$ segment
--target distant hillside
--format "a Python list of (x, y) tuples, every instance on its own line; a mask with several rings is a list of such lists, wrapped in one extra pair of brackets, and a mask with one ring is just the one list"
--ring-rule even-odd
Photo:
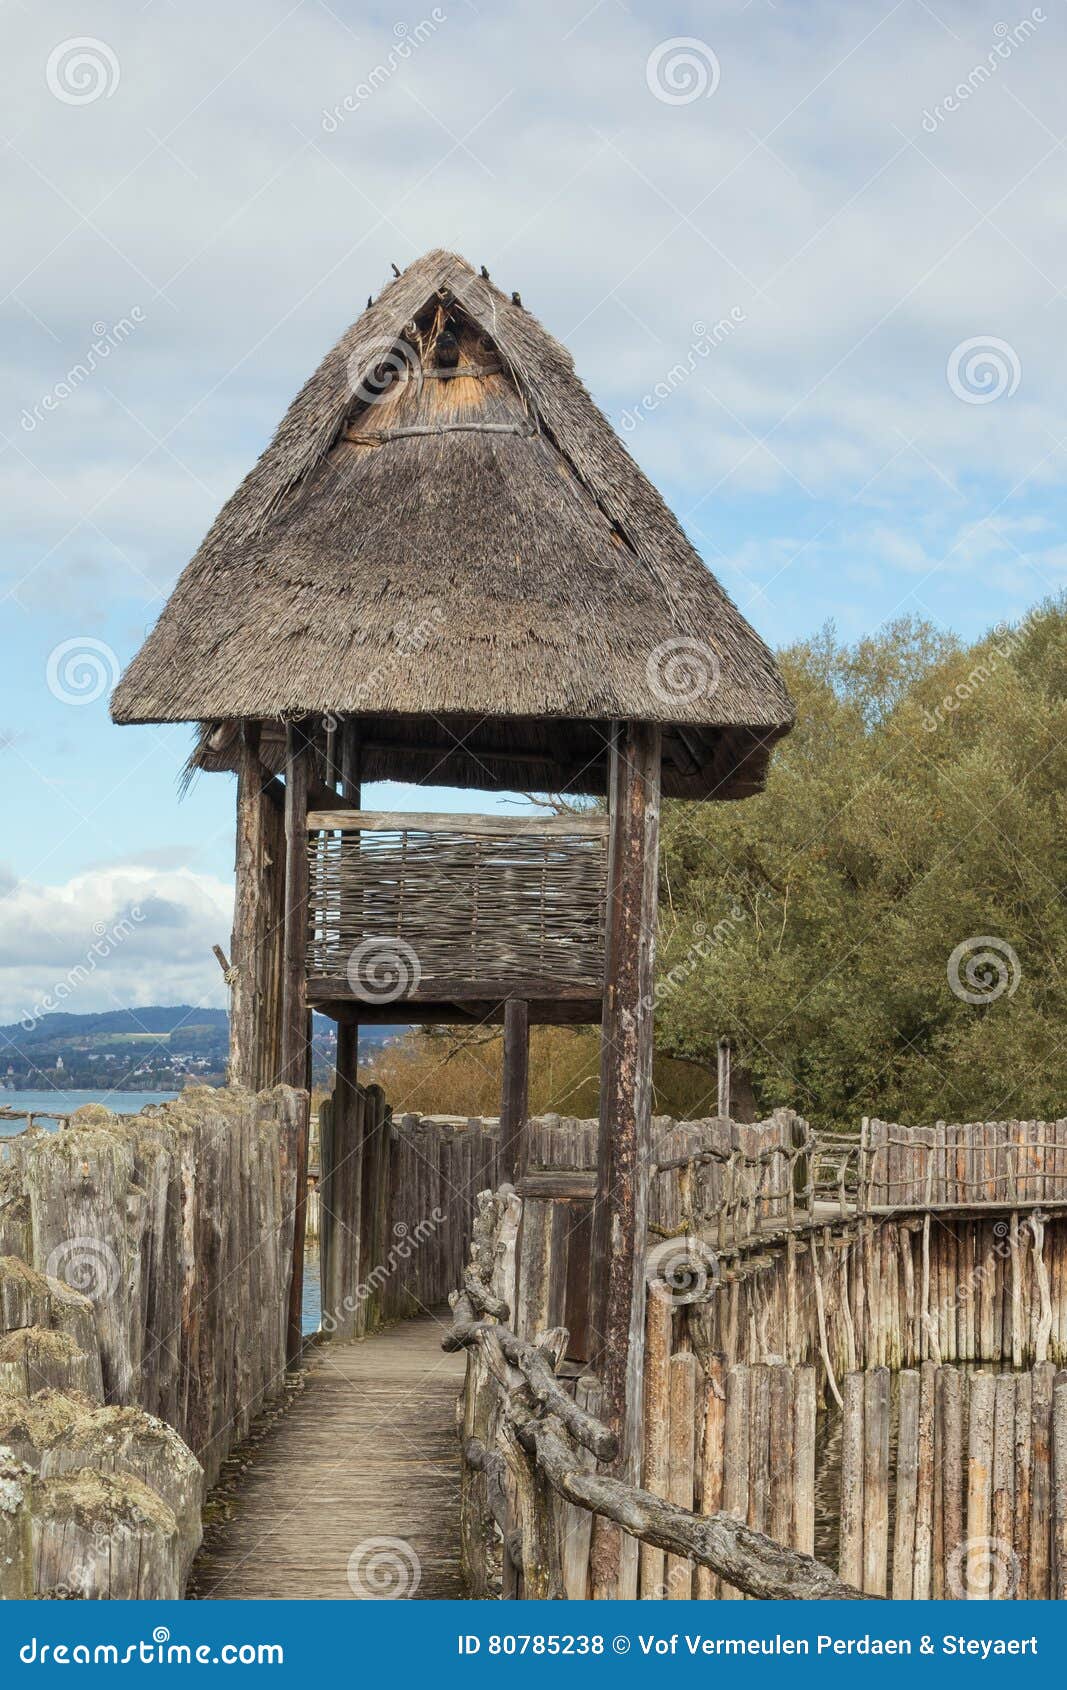
[(24, 1049), (90, 1036), (132, 1034), (167, 1034), (187, 1023), (220, 1028), (226, 1033), (228, 1026), (228, 1015), (226, 1010), (182, 1005), (167, 1007), (153, 1005), (91, 1014), (54, 1013), (43, 1017), (28, 1031), (19, 1022), (0, 1027), (0, 1039), (6, 1047), (10, 1042)]
[[(0, 1089), (15, 1090), (60, 1085), (67, 1089), (179, 1090), (190, 1078), (216, 1084), (224, 1079), (228, 1047), (228, 1015), (226, 1010), (186, 1005), (164, 1006), (154, 1005), (89, 1014), (54, 1013), (44, 1017), (27, 1030), (19, 1022), (0, 1027)], [(334, 1023), (315, 1015), (313, 1033), (313, 1076), (316, 1084), (328, 1084), (336, 1049)], [(361, 1049), (380, 1045), (406, 1029), (398, 1026), (367, 1029), (360, 1039)]]

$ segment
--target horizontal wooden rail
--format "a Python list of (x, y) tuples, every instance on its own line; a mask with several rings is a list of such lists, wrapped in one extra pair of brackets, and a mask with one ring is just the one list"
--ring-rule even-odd
[[(588, 1004), (591, 1019), (594, 1011), (599, 1015), (599, 1004), (593, 996), (593, 987), (586, 983), (540, 977), (529, 977), (507, 972), (502, 968), (498, 976), (479, 979), (459, 979), (447, 974), (432, 972), (428, 966), (419, 986), (401, 990), (383, 1001), (405, 1005), (481, 1003), (496, 1004), (513, 997), (527, 1001)], [(312, 974), (309, 979), (309, 994), (315, 996), (316, 1002), (359, 998), (348, 976)], [(373, 982), (365, 991), (369, 1004), (376, 1002)]]
[(517, 836), (536, 838), (605, 838), (607, 830), (607, 817), (600, 814), (576, 816), (531, 817), (500, 815), (456, 815), (440, 813), (377, 812), (340, 808), (307, 812), (308, 831), (407, 832), (508, 839)]

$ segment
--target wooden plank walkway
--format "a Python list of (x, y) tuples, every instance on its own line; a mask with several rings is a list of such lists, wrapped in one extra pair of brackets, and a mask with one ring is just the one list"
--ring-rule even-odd
[(450, 1311), (401, 1322), (366, 1340), (325, 1345), (312, 1351), (305, 1388), (269, 1434), (243, 1478), (234, 1515), (209, 1553), (202, 1553), (194, 1571), (195, 1589), (202, 1599), (354, 1599), (406, 1594), (424, 1600), (462, 1597), (459, 1551), (459, 1450), (454, 1409), (464, 1373), (464, 1357), (445, 1355), (439, 1345)]

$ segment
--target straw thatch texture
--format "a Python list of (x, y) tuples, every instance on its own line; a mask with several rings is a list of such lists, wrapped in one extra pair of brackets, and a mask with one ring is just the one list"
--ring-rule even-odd
[[(702, 796), (758, 786), (770, 745), (791, 724), (792, 710), (771, 655), (719, 587), (575, 375), (570, 357), (529, 314), (454, 256), (437, 251), (405, 270), (342, 338), (295, 400), (270, 447), (219, 516), (113, 697), (113, 715), (121, 722), (290, 717), (308, 712), (357, 716), (368, 751), (363, 778), (428, 778), (463, 785), (603, 790), (603, 733), (595, 725), (626, 717), (680, 728), (665, 750), (667, 789)], [(455, 747), (484, 718), (496, 719), (479, 747)]]

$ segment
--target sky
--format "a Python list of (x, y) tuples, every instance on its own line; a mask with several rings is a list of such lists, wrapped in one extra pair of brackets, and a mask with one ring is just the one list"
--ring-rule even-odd
[[(570, 347), (582, 377), (741, 610), (773, 646), (807, 636), (831, 617), (849, 640), (909, 613), (971, 638), (1065, 586), (1067, 215), (1062, 90), (1067, 24), (1062, 0), (1031, 8), (919, 0), (749, 0), (702, 6), (553, 0), (533, 6), (465, 0), (387, 9), (335, 0), (137, 0), (40, 6), (9, 0), (0, 13), (0, 128), (6, 235), (0, 261), (0, 509), (0, 774), (0, 1022), (145, 1002), (224, 1002), (212, 943), (229, 944), (234, 782), (205, 776), (179, 801), (178, 782), (192, 730), (112, 727), (106, 701), (217, 511), (262, 451), (295, 391), (396, 266), (443, 245), (486, 267)], [(409, 789), (369, 789), (366, 801), (410, 808), (490, 808), (490, 800)]]

